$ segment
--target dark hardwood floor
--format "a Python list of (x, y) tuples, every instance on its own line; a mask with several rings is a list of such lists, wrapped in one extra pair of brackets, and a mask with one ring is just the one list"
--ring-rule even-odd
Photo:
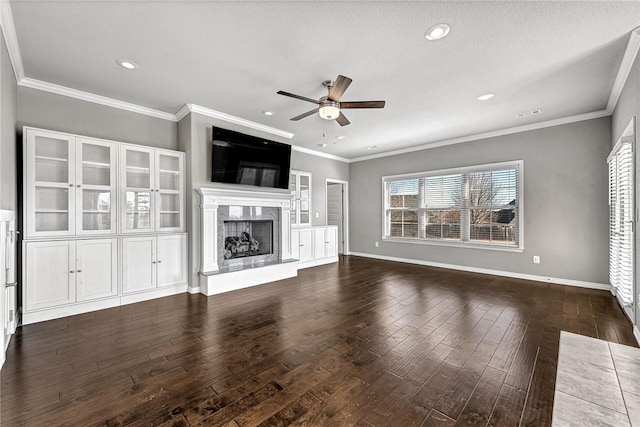
[(550, 425), (560, 329), (624, 344), (636, 346), (631, 327), (610, 293), (605, 292), (347, 256), (340, 263), (299, 271), (300, 277), (213, 297), (185, 294), (22, 327), (11, 341), (1, 379), (1, 426), (76, 426), (121, 425), (144, 426), (275, 426), (279, 425), (440, 426), (541, 426)]

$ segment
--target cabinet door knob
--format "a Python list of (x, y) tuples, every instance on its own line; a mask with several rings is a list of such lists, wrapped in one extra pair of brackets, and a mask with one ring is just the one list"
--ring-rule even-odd
[(160, 259), (159, 261), (157, 261), (158, 264), (162, 262)]
[(76, 271), (78, 272), (76, 273), (80, 273), (83, 271), (80, 269)]
[(74, 272), (74, 270), (70, 270), (70, 273), (73, 274)]
[(302, 247), (305, 245), (301, 244), (298, 246)]
[(69, 187), (73, 187), (73, 184), (69, 184)]
[(156, 264), (156, 262), (154, 261), (152, 261), (152, 264)]

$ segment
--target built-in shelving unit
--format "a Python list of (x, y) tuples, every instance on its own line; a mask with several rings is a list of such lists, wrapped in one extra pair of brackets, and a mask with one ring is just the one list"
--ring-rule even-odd
[[(24, 132), (24, 248), (23, 252), (24, 302), (24, 324), (185, 291), (187, 286), (186, 271), (186, 235), (184, 231), (184, 153), (25, 127)], [(132, 234), (149, 239), (160, 248), (169, 267), (158, 268), (159, 285), (123, 293), (121, 272), (128, 259), (123, 259), (124, 236)], [(89, 267), (81, 268), (81, 257)]]

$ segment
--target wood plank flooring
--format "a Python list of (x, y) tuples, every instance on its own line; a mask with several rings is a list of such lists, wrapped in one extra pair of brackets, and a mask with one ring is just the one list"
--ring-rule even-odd
[(185, 294), (22, 327), (11, 341), (1, 379), (1, 426), (234, 426), (412, 426), (550, 426), (553, 401), (560, 330), (636, 346), (631, 327), (610, 292), (598, 291), (346, 256), (339, 263), (299, 271), (299, 277), (213, 297)]

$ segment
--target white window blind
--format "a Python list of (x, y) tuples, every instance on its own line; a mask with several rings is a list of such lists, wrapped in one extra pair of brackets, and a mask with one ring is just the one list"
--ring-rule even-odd
[(609, 272), (610, 282), (623, 305), (631, 306), (633, 301), (633, 272), (634, 196), (633, 155), (631, 141), (622, 139), (616, 146), (608, 158), (609, 168), (609, 194), (610, 216), (610, 259)]
[(383, 178), (385, 214), (384, 237), (392, 240), (425, 241), (520, 247), (520, 177), (521, 161), (490, 165), (428, 172)]

